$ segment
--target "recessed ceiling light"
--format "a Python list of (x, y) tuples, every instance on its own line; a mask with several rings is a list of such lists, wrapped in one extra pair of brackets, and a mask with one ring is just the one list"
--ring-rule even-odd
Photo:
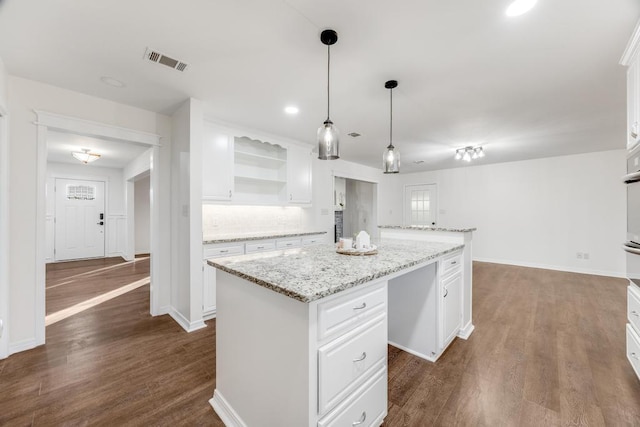
[(285, 113), (286, 113), (290, 115), (295, 115), (299, 113), (299, 111), (298, 107), (294, 106), (288, 106), (284, 108)]
[(508, 7), (506, 11), (506, 15), (512, 17), (521, 15), (531, 10), (536, 4), (537, 0), (514, 0)]
[(121, 88), (125, 87), (126, 86), (123, 82), (111, 77), (105, 76), (104, 76), (100, 78), (100, 79), (103, 83), (114, 87)]

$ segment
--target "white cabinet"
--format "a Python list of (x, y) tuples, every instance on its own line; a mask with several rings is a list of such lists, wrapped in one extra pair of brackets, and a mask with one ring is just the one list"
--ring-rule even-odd
[(441, 303), (441, 324), (440, 345), (442, 349), (446, 348), (455, 337), (460, 329), (462, 320), (462, 273), (459, 271), (443, 280), (441, 286), (442, 290)]
[(627, 148), (632, 149), (638, 141), (638, 135), (640, 131), (640, 63), (638, 56), (630, 65), (627, 71), (627, 121), (628, 125), (627, 132)]
[(207, 320), (216, 316), (216, 285), (217, 269), (207, 264), (207, 259), (224, 257), (228, 256), (241, 255), (245, 253), (245, 247), (244, 243), (231, 243), (227, 244), (209, 244), (203, 246), (203, 292), (202, 297), (203, 319)]
[(289, 146), (287, 150), (287, 180), (288, 202), (292, 204), (310, 204), (312, 200), (312, 186), (311, 149), (294, 146)]
[(203, 318), (207, 319), (215, 316), (216, 310), (216, 269), (204, 261), (203, 264)]
[(461, 263), (461, 250), (444, 257), (436, 262), (389, 280), (388, 295), (389, 313), (388, 317), (389, 331), (389, 344), (409, 352), (430, 361), (435, 362), (460, 331), (462, 323), (463, 294), (462, 296), (463, 274)]
[(204, 128), (202, 146), (202, 175), (203, 181), (202, 186), (203, 196), (203, 200), (212, 201), (228, 201), (232, 199), (233, 193), (233, 177), (234, 153), (233, 149), (234, 141), (232, 135), (227, 131), (205, 121)]

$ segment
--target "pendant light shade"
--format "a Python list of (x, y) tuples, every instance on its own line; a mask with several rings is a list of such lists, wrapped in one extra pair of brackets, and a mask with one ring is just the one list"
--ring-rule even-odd
[(338, 39), (337, 33), (334, 30), (329, 29), (322, 31), (320, 39), (327, 47), (328, 57), (327, 66), (327, 118), (317, 132), (318, 146), (318, 158), (322, 160), (333, 160), (339, 158), (339, 132), (330, 119), (329, 111), (330, 109), (330, 46), (336, 43)]
[(383, 155), (383, 173), (387, 174), (390, 173), (399, 173), (400, 167), (400, 153), (393, 145), (392, 140), (393, 102), (392, 93), (393, 89), (397, 87), (398, 83), (396, 80), (390, 80), (385, 83), (385, 88), (390, 89), (390, 134), (389, 143)]

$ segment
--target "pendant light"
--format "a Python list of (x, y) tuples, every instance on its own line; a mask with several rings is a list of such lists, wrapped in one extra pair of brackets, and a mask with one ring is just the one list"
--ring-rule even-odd
[(385, 88), (390, 89), (390, 141), (383, 155), (383, 173), (387, 174), (390, 173), (399, 173), (400, 159), (400, 152), (393, 146), (392, 137), (393, 104), (392, 93), (393, 89), (397, 87), (398, 83), (396, 80), (390, 80), (385, 83)]
[(328, 57), (327, 66), (327, 118), (318, 130), (317, 135), (319, 150), (318, 158), (322, 160), (333, 160), (339, 158), (339, 131), (333, 124), (329, 117), (330, 95), (330, 46), (336, 43), (338, 39), (337, 33), (334, 30), (328, 29), (321, 32), (320, 38), (323, 44), (327, 46)]

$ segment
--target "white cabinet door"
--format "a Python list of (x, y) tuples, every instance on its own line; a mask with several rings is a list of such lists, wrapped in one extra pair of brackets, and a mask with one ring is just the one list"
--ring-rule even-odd
[(627, 148), (631, 149), (637, 142), (640, 131), (639, 127), (640, 115), (640, 56), (630, 65), (627, 71), (627, 113), (628, 117), (627, 142)]
[(202, 149), (203, 200), (231, 200), (233, 193), (233, 167), (234, 163), (233, 150), (234, 137), (230, 133), (209, 123), (205, 122)]
[(454, 338), (458, 332), (461, 326), (462, 312), (462, 272), (458, 272), (443, 280), (441, 286), (441, 302), (442, 313), (440, 318), (441, 322), (441, 332), (442, 330), (440, 346), (443, 350)]
[(312, 192), (311, 179), (312, 174), (311, 169), (311, 148), (303, 148), (295, 146), (290, 146), (287, 150), (287, 180), (288, 202), (294, 204), (309, 204), (312, 200)]
[(216, 269), (208, 264), (204, 260), (203, 279), (203, 316), (205, 319), (214, 317), (216, 312)]

